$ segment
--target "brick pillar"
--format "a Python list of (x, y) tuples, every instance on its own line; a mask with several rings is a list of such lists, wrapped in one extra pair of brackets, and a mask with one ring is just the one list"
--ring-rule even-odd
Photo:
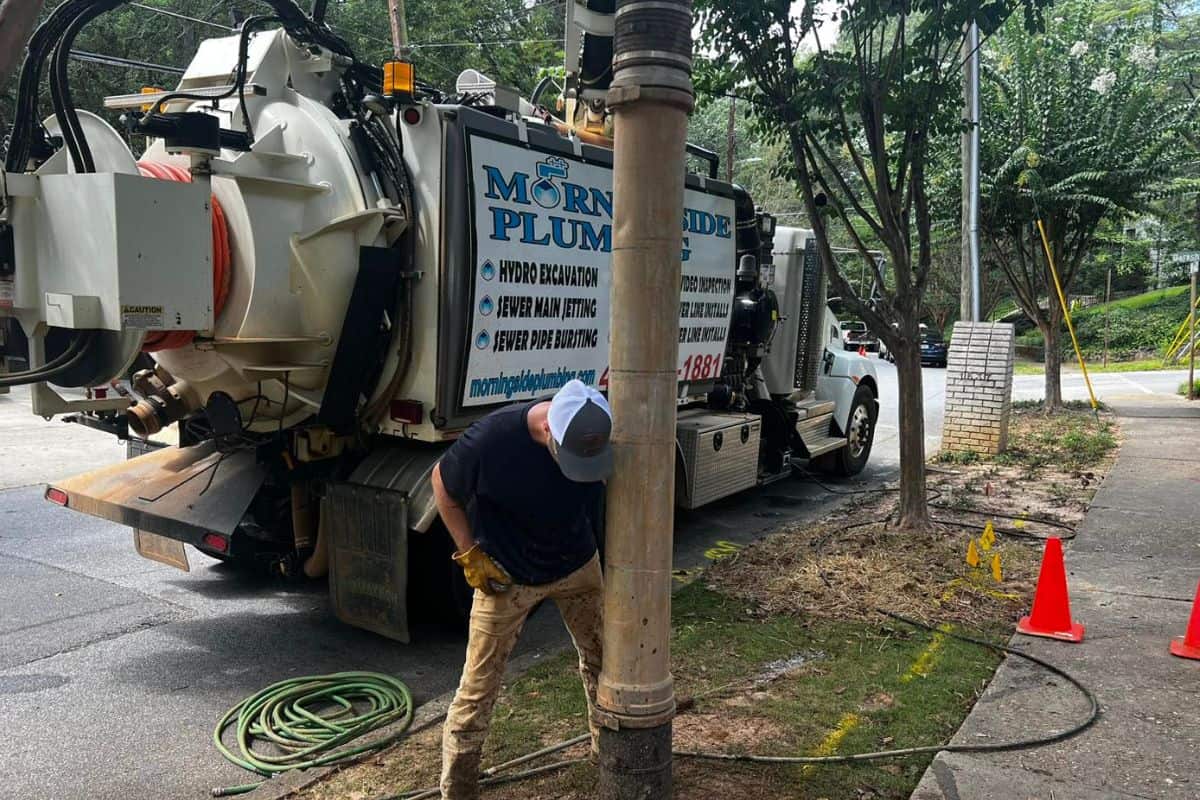
[(1014, 332), (1012, 324), (960, 321), (955, 324), (949, 350), (946, 377), (946, 394), (941, 448), (943, 452), (974, 451), (983, 454), (997, 454), (1006, 448), (1010, 412), (1014, 353)]

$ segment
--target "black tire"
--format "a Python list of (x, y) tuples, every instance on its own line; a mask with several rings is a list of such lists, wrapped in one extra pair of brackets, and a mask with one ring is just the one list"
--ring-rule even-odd
[[(821, 469), (846, 478), (858, 474), (866, 467), (872, 447), (878, 413), (878, 407), (875, 394), (869, 386), (859, 385), (855, 392), (848, 418), (850, 430), (846, 431), (847, 445), (820, 458), (818, 465)], [(835, 422), (834, 435), (843, 433)]]

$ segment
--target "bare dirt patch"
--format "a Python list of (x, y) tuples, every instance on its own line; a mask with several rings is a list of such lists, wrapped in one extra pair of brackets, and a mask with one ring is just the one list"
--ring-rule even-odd
[[(1012, 620), (1028, 607), (1040, 563), (1041, 541), (1048, 536), (1071, 537), (1113, 461), (1118, 436), (1112, 417), (1072, 409), (1048, 418), (1033, 408), (1014, 409), (1008, 452), (986, 460), (975, 453), (943, 455), (928, 471), (928, 485), (933, 526), (921, 536), (901, 535), (889, 527), (896, 507), (893, 493), (868, 493), (815, 526), (785, 529), (717, 563), (705, 576), (706, 586), (751, 602), (764, 614), (792, 613), (820, 619), (878, 621), (881, 608), (927, 621), (951, 622), (979, 629)], [(987, 523), (991, 521), (997, 540), (989, 549), (980, 540)], [(968, 550), (973, 539), (979, 566), (968, 565)], [(995, 556), (999, 557), (998, 580), (992, 568)]]

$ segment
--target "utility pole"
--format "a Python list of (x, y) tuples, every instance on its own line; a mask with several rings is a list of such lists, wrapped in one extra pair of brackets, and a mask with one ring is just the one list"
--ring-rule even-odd
[(389, 18), (394, 49), (395, 54), (398, 60), (407, 62), (411, 60), (411, 50), (408, 40), (405, 6), (405, 0), (388, 0)]
[(607, 101), (614, 114), (612, 289), (609, 398), (613, 411), (614, 473), (608, 485), (603, 643), (604, 654), (597, 695), (597, 718), (601, 722), (598, 795), (601, 800), (665, 800), (672, 795), (672, 722), (676, 703), (669, 661), (679, 297), (686, 139), (689, 113), (694, 102), (691, 74), (691, 0), (617, 0), (615, 16), (613, 78)]
[(960, 319), (980, 322), (981, 312), (979, 229), (979, 144), (980, 124), (979, 27), (973, 20), (968, 26), (965, 42), (963, 92), (966, 127), (962, 139), (963, 202), (962, 211), (962, 252), (960, 294)]

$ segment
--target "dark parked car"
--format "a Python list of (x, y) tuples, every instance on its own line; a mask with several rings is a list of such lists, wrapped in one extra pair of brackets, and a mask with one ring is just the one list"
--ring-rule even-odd
[(877, 337), (868, 330), (866, 324), (860, 321), (848, 321), (839, 323), (842, 341), (844, 349), (857, 351), (861, 347), (869, 351), (877, 351), (880, 345)]
[(941, 367), (947, 367), (948, 347), (938, 331), (930, 329), (924, 329), (920, 335), (921, 361), (922, 365), (928, 364)]

